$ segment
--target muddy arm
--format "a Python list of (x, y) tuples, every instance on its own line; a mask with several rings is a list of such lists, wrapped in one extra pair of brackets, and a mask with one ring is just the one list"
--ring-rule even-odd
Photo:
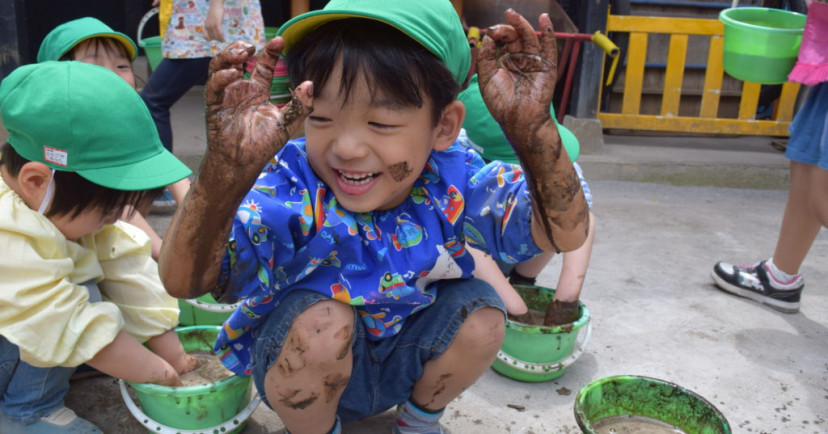
[(248, 43), (238, 42), (232, 44), (211, 62), (209, 79), (206, 88), (207, 151), (202, 161), (199, 174), (174, 216), (166, 234), (159, 260), (159, 271), (167, 291), (177, 298), (193, 298), (208, 292), (223, 293), (216, 287), (235, 212), (240, 202), (252, 186), (264, 165), (289, 139), (312, 108), (312, 84), (306, 81), (297, 87), (291, 102), (281, 109), (268, 102), (273, 71), (283, 46), (281, 37), (269, 41), (258, 60), (256, 67), (249, 80), (242, 80), (242, 65), (254, 52), (254, 47)]
[(557, 64), (556, 42), (551, 21), (546, 13), (539, 18), (541, 33), (539, 38), (528, 22), (522, 16), (510, 9), (504, 14), (508, 24), (494, 26), (488, 29), (478, 56), (477, 68), (481, 92), (489, 110), (501, 126), (522, 165), (531, 193), (533, 205), (532, 233), (536, 244), (544, 250), (569, 251), (580, 247), (586, 239), (588, 228), (588, 209), (578, 177), (562, 143), (556, 125), (550, 116), (549, 109), (555, 89)]

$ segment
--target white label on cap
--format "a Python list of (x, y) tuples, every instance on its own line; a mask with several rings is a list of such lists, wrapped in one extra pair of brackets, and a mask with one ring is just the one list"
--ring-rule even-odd
[(55, 164), (63, 166), (67, 166), (68, 156), (68, 152), (66, 151), (46, 146), (44, 146), (44, 155), (45, 161)]

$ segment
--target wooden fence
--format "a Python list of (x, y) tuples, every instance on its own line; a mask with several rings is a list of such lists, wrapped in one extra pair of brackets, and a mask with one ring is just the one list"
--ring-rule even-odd
[[(715, 19), (704, 19), (608, 15), (607, 32), (628, 32), (629, 38), (624, 76), (623, 98), (619, 113), (600, 112), (598, 116), (603, 128), (676, 132), (752, 135), (789, 136), (788, 127), (794, 115), (796, 100), (800, 84), (789, 82), (784, 84), (771, 119), (755, 120), (761, 85), (757, 83), (743, 82), (737, 118), (724, 118), (718, 117), (723, 78), (723, 24)], [(655, 115), (641, 114), (641, 104), (648, 39), (651, 34), (669, 34), (669, 43), (662, 95), (660, 113)], [(702, 35), (710, 38), (699, 112), (697, 116), (679, 116), (689, 35)]]

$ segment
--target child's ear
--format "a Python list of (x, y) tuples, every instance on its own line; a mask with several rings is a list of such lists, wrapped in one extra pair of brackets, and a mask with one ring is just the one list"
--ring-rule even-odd
[(45, 197), (48, 185), (52, 177), (52, 171), (50, 167), (40, 162), (28, 162), (21, 167), (17, 177), (17, 187), (16, 191), (30, 208), (37, 209)]
[(454, 143), (458, 136), (462, 127), (465, 116), (465, 107), (462, 102), (455, 100), (446, 106), (438, 123), (436, 129), (437, 136), (435, 142), (434, 149), (438, 151), (445, 150)]

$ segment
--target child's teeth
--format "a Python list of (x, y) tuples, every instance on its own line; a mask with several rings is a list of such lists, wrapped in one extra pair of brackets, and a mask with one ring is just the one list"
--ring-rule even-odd
[(374, 174), (348, 174), (342, 173), (342, 178), (351, 183), (357, 185), (365, 184), (371, 180)]

